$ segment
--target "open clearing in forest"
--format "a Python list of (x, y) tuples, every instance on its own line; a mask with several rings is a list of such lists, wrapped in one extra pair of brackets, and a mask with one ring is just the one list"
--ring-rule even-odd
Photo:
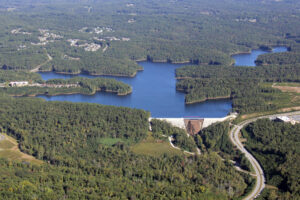
[(283, 92), (287, 92), (300, 93), (300, 83), (276, 83), (271, 86), (274, 88), (276, 88), (282, 91)]
[(0, 158), (5, 158), (9, 160), (25, 162), (30, 162), (36, 164), (42, 164), (43, 162), (34, 158), (34, 157), (21, 152), (18, 147), (18, 144), (16, 140), (6, 135), (2, 134), (1, 133), (0, 147)]
[(135, 145), (132, 147), (131, 148), (132, 151), (137, 154), (148, 155), (158, 157), (164, 154), (175, 155), (183, 155), (183, 152), (179, 150), (172, 148), (169, 142), (166, 140), (155, 139), (151, 134), (150, 132), (148, 136), (148, 137), (139, 143)]
[(285, 83), (262, 83), (261, 85), (262, 87), (271, 88), (269, 87), (275, 88), (280, 90), (282, 92), (272, 93), (267, 93), (264, 95), (274, 99), (269, 103), (275, 105), (279, 108), (278, 109), (271, 111), (262, 112), (258, 112), (240, 115), (237, 119), (236, 122), (260, 116), (273, 114), (275, 113), (288, 112), (300, 110), (300, 83), (291, 82)]
[(118, 138), (99, 138), (98, 141), (98, 143), (109, 146), (112, 146), (118, 143), (119, 142), (125, 143), (124, 142), (122, 139)]

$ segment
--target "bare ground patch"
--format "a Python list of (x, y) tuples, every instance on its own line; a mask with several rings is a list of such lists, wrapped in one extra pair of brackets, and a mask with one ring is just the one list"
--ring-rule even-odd
[[(256, 112), (258, 113), (254, 113), (241, 115), (241, 119), (243, 119), (243, 120), (252, 118), (265, 115), (272, 114), (272, 112), (268, 113), (269, 112), (261, 112), (263, 113)], [(300, 110), (300, 106), (294, 106), (296, 107), (291, 107), (283, 108), (273, 111), (276, 113), (283, 113), (287, 112), (298, 111)]]
[(9, 160), (20, 161), (30, 162), (36, 164), (41, 164), (44, 162), (40, 160), (38, 160), (32, 156), (24, 153), (20, 151), (19, 147), (18, 149), (18, 144), (16, 140), (8, 136), (4, 135), (5, 138), (0, 142), (0, 157), (5, 158)]
[(274, 85), (271, 87), (276, 88), (282, 91), (283, 92), (287, 92), (300, 93), (300, 87), (285, 86), (280, 86)]
[(300, 102), (300, 96), (294, 96), (291, 101), (294, 102)]

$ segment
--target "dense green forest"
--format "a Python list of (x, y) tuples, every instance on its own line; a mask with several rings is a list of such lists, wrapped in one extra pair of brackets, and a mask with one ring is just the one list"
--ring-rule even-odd
[[(251, 169), (251, 164), (250, 163), (245, 156), (235, 149), (233, 145), (228, 136), (230, 128), (228, 121), (225, 122), (219, 123), (217, 123), (212, 125), (200, 131), (198, 135), (194, 136), (194, 140), (195, 140), (198, 147), (201, 151), (202, 152), (218, 152), (219, 155), (226, 160), (232, 160), (236, 162), (242, 169), (250, 171)], [(249, 177), (248, 181), (248, 185), (250, 185), (255, 181)]]
[[(0, 127), (1, 131), (18, 139), (21, 150), (46, 162), (40, 166), (27, 163), (18, 163), (0, 159), (1, 170), (0, 193), (1, 199), (16, 199), (20, 198), (33, 199), (100, 199), (222, 199), (234, 199), (244, 193), (247, 186), (245, 181), (245, 177), (234, 169), (231, 164), (222, 161), (219, 156), (214, 153), (206, 153), (201, 156), (181, 156), (164, 154), (158, 157), (138, 155), (130, 151), (130, 146), (139, 142), (147, 136), (149, 112), (127, 108), (119, 108), (111, 106), (104, 106), (93, 104), (49, 102), (33, 98), (15, 98), (1, 97)], [(156, 134), (173, 134), (174, 130), (163, 123), (154, 125)], [(110, 142), (106, 142), (109, 137)]]
[(233, 155), (234, 153), (233, 146), (229, 139), (228, 135), (229, 129), (229, 123), (227, 122), (221, 122), (223, 123), (218, 123), (208, 127), (200, 131), (199, 134), (195, 136), (195, 139), (197, 143), (197, 145), (203, 152), (208, 151), (214, 151), (223, 153), (226, 155)]
[(87, 73), (93, 75), (107, 75), (130, 76), (135, 76), (137, 70), (142, 70), (142, 67), (140, 66), (134, 61), (130, 59), (117, 56), (113, 58), (113, 57), (103, 55), (98, 53), (92, 52), (87, 52), (83, 50), (79, 49), (67, 47), (62, 48), (63, 54), (57, 50), (63, 45), (56, 46), (58, 44), (51, 44), (51, 49), (48, 50), (48, 53), (52, 56), (53, 60), (40, 67), (40, 71), (51, 71), (67, 73), (74, 74), (83, 73)]
[[(173, 62), (187, 62), (207, 64), (223, 64), (227, 65), (233, 63), (230, 54), (247, 51), (264, 46), (284, 45), (293, 50), (297, 49), (299, 38), (299, 12), (300, 4), (297, 0), (275, 2), (269, 1), (228, 0), (224, 1), (215, 0), (209, 1), (205, 0), (169, 1), (146, 0), (135, 2), (115, 0), (109, 1), (77, 1), (73, 0), (49, 1), (26, 0), (21, 3), (17, 0), (10, 1), (0, 0), (0, 18), (2, 22), (0, 26), (0, 64), (3, 69), (33, 69), (42, 64), (41, 70), (54, 70), (59, 72), (72, 73), (110, 74), (132, 76), (141, 68), (133, 61), (142, 60)], [(47, 53), (54, 59), (48, 62)]]
[(179, 80), (176, 87), (177, 89), (186, 93), (186, 103), (190, 103), (204, 101), (208, 99), (221, 98), (232, 98), (233, 102), (233, 110), (242, 113), (259, 112), (263, 111), (274, 110), (283, 106), (279, 103), (284, 98), (279, 90), (264, 85), (263, 83), (282, 82), (300, 82), (300, 64), (290, 64), (288, 65), (273, 65), (254, 67), (215, 66), (200, 65), (198, 66), (188, 66), (180, 68), (176, 70), (176, 75)]
[(7, 83), (13, 81), (25, 81), (38, 83), (42, 83), (44, 82), (39, 74), (35, 73), (31, 73), (27, 72), (12, 70), (0, 70), (0, 83)]
[(300, 134), (300, 124), (294, 125), (287, 123), (271, 121), (268, 119), (262, 119), (248, 125), (243, 131), (243, 136), (247, 138), (246, 146), (261, 164), (264, 170), (267, 184), (274, 186), (279, 190), (270, 190), (266, 189), (263, 193), (261, 199), (300, 199), (299, 165), (300, 157), (299, 146), (300, 142), (299, 138)]
[[(299, 106), (299, 102), (293, 102), (287, 94), (282, 93), (278, 90), (271, 87), (273, 82), (299, 82), (300, 78), (299, 51), (300, 53), (299, 40), (299, 33), (286, 32), (282, 36), (285, 40), (285, 46), (287, 46), (289, 51), (284, 53), (274, 53), (261, 55), (257, 58), (256, 63), (259, 67), (238, 67), (226, 64), (216, 65), (205, 65), (201, 64), (197, 66), (188, 66), (177, 69), (176, 76), (179, 80), (177, 83), (177, 90), (182, 91), (186, 93), (186, 103), (194, 103), (204, 101), (208, 99), (228, 98), (232, 99), (233, 110), (242, 114), (275, 110), (284, 107)], [(273, 42), (259, 46), (259, 48), (266, 50), (270, 50)], [(297, 7), (297, 3), (293, 1), (289, 3)], [(267, 4), (271, 2), (264, 2)]]
[(280, 53), (266, 54), (260, 55), (255, 62), (256, 62), (257, 65), (264, 65), (273, 64), (278, 65), (291, 64), (300, 63), (300, 53), (298, 52), (283, 52), (285, 53)]

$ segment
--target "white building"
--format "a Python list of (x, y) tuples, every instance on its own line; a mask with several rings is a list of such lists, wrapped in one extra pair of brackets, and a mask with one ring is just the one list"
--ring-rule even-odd
[(9, 86), (14, 87), (20, 87), (25, 86), (29, 84), (27, 81), (20, 81), (18, 82), (11, 82), (10, 81)]
[(290, 123), (294, 125), (297, 123), (300, 123), (298, 121), (292, 118), (285, 116), (280, 116), (278, 117), (274, 120), (279, 121), (287, 123)]

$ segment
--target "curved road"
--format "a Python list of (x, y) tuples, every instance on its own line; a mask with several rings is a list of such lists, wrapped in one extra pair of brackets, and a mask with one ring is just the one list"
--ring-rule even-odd
[(244, 121), (234, 126), (230, 132), (230, 138), (232, 142), (241, 152), (245, 154), (246, 157), (250, 162), (255, 172), (255, 176), (257, 177), (257, 180), (254, 188), (250, 194), (244, 198), (244, 200), (248, 200), (255, 199), (261, 192), (264, 189), (265, 185), (265, 180), (264, 173), (262, 169), (262, 168), (258, 162), (244, 147), (239, 139), (239, 133), (242, 128), (250, 123), (255, 121), (258, 119), (267, 118), (271, 118), (279, 116), (283, 116), (298, 115), (300, 114), (300, 110), (295, 112), (284, 113), (278, 114), (270, 115), (258, 117)]

